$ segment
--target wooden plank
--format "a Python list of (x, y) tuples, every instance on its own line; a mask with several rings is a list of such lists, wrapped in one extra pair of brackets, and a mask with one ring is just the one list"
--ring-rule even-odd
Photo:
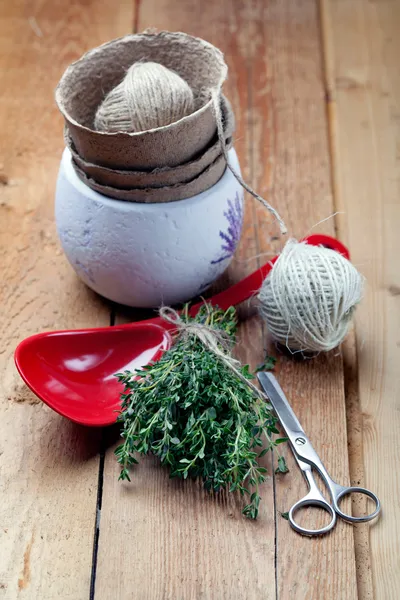
[(13, 352), (18, 342), (28, 335), (47, 329), (108, 325), (110, 308), (78, 281), (62, 254), (56, 236), (53, 218), (53, 202), (56, 177), (63, 144), (62, 121), (54, 102), (54, 88), (65, 67), (90, 47), (123, 33), (131, 18), (131, 6), (122, 5), (117, 15), (112, 1), (61, 3), (17, 0), (2, 4), (0, 23), (0, 109), (2, 128), (0, 198), (0, 339), (0, 480), (0, 598), (10, 599), (21, 598), (52, 600), (57, 598), (78, 600), (89, 598), (99, 462), (99, 432), (75, 426), (46, 408), (24, 385), (16, 372), (13, 362)]
[[(347, 427), (350, 475), (352, 485), (365, 486), (365, 477), (363, 459), (363, 418), (360, 407), (359, 388), (359, 377), (357, 359), (356, 338), (354, 328), (343, 345), (343, 352), (345, 387), (347, 415)], [(369, 536), (369, 527), (364, 524), (354, 525), (354, 538), (358, 596), (363, 600), (368, 600), (374, 597), (373, 590)], [(367, 503), (365, 497), (358, 495), (352, 495), (352, 510), (354, 515), (359, 516), (367, 512)]]
[[(255, 48), (252, 68), (254, 152), (254, 162), (257, 167), (256, 188), (268, 194), (269, 200), (281, 213), (288, 224), (289, 234), (301, 238), (317, 223), (333, 214), (329, 151), (325, 110), (318, 8), (316, 2), (310, 0), (301, 3), (259, 2), (256, 28), (252, 38)], [(299, 418), (332, 476), (341, 482), (349, 482), (342, 358), (337, 350), (304, 362), (279, 357), (279, 378)], [(310, 540), (293, 533), (285, 520), (277, 516), (277, 586), (279, 598), (356, 598), (356, 585), (353, 530), (340, 521), (334, 532), (322, 538)], [(287, 511), (293, 503), (305, 495), (306, 486), (296, 465), (289, 454), (290, 475), (276, 477), (276, 506), (278, 513)], [(267, 234), (261, 236), (262, 251), (268, 251), (277, 228), (261, 208), (257, 206), (258, 228)], [(329, 220), (314, 230), (334, 235), (334, 221)], [(320, 518), (317, 510), (313, 519), (309, 516), (307, 523), (317, 526)], [(272, 243), (275, 249), (282, 247), (282, 239)]]
[[(341, 522), (331, 536), (311, 541), (296, 535), (279, 515), (275, 523), (275, 511), (271, 499), (271, 482), (265, 485), (263, 514), (259, 522), (250, 524), (242, 520), (232, 498), (222, 500), (228, 504), (223, 510), (199, 490), (170, 481), (154, 462), (146, 461), (137, 469), (132, 487), (122, 487), (116, 481), (118, 470), (110, 450), (106, 456), (97, 583), (102, 598), (121, 598), (129, 589), (139, 598), (276, 598), (356, 598), (356, 586), (353, 531)], [(139, 28), (150, 26), (185, 31), (204, 37), (219, 46), (225, 53), (231, 70), (225, 91), (233, 103), (239, 126), (236, 145), (246, 177), (278, 207), (288, 222), (292, 234), (302, 236), (317, 222), (333, 213), (317, 8), (315, 2), (307, 1), (300, 5), (278, 2), (219, 2), (205, 9), (199, 2), (147, 1), (140, 5)], [(348, 481), (346, 425), (341, 354), (334, 353), (302, 364), (279, 356), (279, 375), (283, 386), (327, 466), (340, 481)], [(230, 271), (230, 279), (237, 279), (255, 267), (255, 261), (247, 261), (261, 252), (270, 254), (283, 245), (277, 238), (277, 227), (265, 212), (249, 199), (243, 239), (237, 260)], [(254, 364), (262, 358), (265, 341), (258, 321), (253, 319), (243, 324), (239, 343), (241, 358)], [(291, 464), (292, 472), (285, 478), (276, 480), (276, 509), (283, 511), (305, 493), (305, 485), (297, 468)], [(124, 580), (115, 585), (115, 574), (122, 569), (125, 573)], [(331, 221), (318, 229), (332, 234), (333, 225)], [(115, 560), (109, 557), (109, 547), (118, 549)], [(127, 538), (133, 550), (126, 554)], [(278, 571), (274, 577), (275, 559)]]
[[(174, 599), (204, 598), (217, 600), (265, 599), (275, 599), (273, 479), (262, 485), (261, 513), (257, 523), (246, 521), (241, 514), (242, 501), (228, 494), (213, 498), (204, 493), (200, 485), (169, 480), (168, 473), (152, 460), (143, 460), (133, 473), (132, 484), (123, 485), (117, 481), (119, 470), (111, 449), (106, 454), (96, 586), (101, 600), (122, 599), (128, 594), (140, 600), (162, 598)], [(252, 175), (251, 148), (251, 100), (248, 71), (250, 56), (246, 40), (251, 31), (245, 3), (217, 2), (208, 4), (206, 12), (202, 3), (193, 0), (184, 3), (173, 0), (148, 0), (141, 4), (138, 19), (140, 30), (151, 25), (160, 29), (182, 30), (205, 38), (223, 49), (230, 67), (230, 74), (226, 92), (234, 107), (238, 122), (236, 145), (244, 175), (251, 181)], [(241, 250), (225, 281), (238, 280), (257, 266), (257, 261), (252, 260), (258, 253), (258, 238), (254, 215), (254, 202), (247, 202)], [(241, 326), (239, 356), (254, 366), (263, 359), (263, 338), (259, 322), (253, 317)], [(118, 314), (119, 322), (132, 314), (129, 310)], [(123, 578), (116, 576), (121, 570), (124, 574)], [(113, 556), (108, 552), (113, 547)]]
[[(384, 508), (383, 518), (369, 530), (374, 597), (378, 599), (397, 598), (400, 584), (399, 553), (400, 527), (397, 512), (400, 483), (397, 466), (399, 461), (398, 433), (400, 425), (398, 402), (400, 343), (399, 293), (400, 287), (397, 259), (400, 249), (398, 232), (399, 212), (399, 161), (400, 123), (398, 107), (400, 102), (400, 78), (398, 73), (400, 6), (398, 2), (383, 1), (372, 3), (356, 0), (350, 3), (338, 0), (324, 2), (326, 15), (324, 32), (328, 65), (327, 82), (332, 103), (331, 126), (333, 131), (337, 206), (346, 212), (346, 223), (340, 223), (343, 235), (347, 235), (354, 261), (367, 278), (365, 298), (358, 311), (356, 320), (358, 367), (358, 390), (362, 425), (365, 484), (379, 494)], [(363, 582), (369, 573), (361, 573)]]

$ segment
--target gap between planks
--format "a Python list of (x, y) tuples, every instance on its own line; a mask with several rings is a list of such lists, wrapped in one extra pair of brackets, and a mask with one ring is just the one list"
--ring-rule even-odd
[[(243, 165), (248, 172), (253, 164), (252, 176), (257, 179), (257, 185), (264, 186), (286, 213), (291, 208), (292, 221), (301, 233), (331, 210), (328, 160), (326, 156), (325, 123), (320, 96), (322, 90), (320, 72), (318, 31), (314, 1), (306, 2), (302, 8), (271, 2), (244, 3), (215, 5), (205, 18), (194, 1), (179, 5), (170, 0), (157, 3), (157, 11), (151, 1), (142, 4), (154, 25), (186, 30), (216, 43), (223, 37), (223, 47), (236, 59), (228, 84), (244, 122), (251, 105), (242, 84), (255, 76), (254, 70), (263, 75), (269, 70), (265, 88), (251, 103), (253, 113), (247, 117), (249, 130)], [(263, 587), (263, 592), (283, 598), (295, 585), (308, 592), (310, 597), (322, 597), (328, 588), (342, 598), (354, 598), (355, 584), (352, 530), (340, 524), (335, 532), (324, 540), (309, 541), (297, 538), (277, 516), (274, 509), (273, 522), (267, 530), (273, 544), (274, 576), (269, 578), (270, 588)], [(345, 413), (343, 409), (341, 362), (339, 358), (317, 359), (312, 369), (282, 360), (282, 377), (291, 390), (290, 397), (300, 410), (300, 418), (307, 429), (315, 428), (315, 439), (319, 439), (323, 457), (339, 477), (347, 476), (347, 459), (345, 447), (341, 452), (332, 452), (332, 441), (323, 444), (325, 433), (345, 446)], [(179, 589), (190, 595), (196, 582), (178, 579), (182, 571), (167, 558), (176, 551), (169, 541), (178, 519), (168, 512), (168, 499), (160, 494), (160, 485), (167, 495), (172, 488), (163, 478), (157, 486), (150, 478), (156, 475), (154, 468), (144, 467), (139, 485), (145, 480), (148, 507), (140, 498), (146, 492), (135, 490), (137, 504), (146, 510), (138, 516), (134, 513), (133, 498), (124, 499), (124, 492), (109, 479), (116, 474), (110, 465), (104, 507), (109, 503), (105, 534), (109, 543), (118, 543), (119, 526), (112, 514), (113, 493), (119, 498), (120, 519), (136, 519), (136, 529), (132, 532), (143, 545), (151, 534), (157, 535), (158, 547), (164, 540), (166, 557), (161, 557), (159, 551), (152, 554), (153, 578), (150, 588), (168, 595)], [(247, 593), (262, 598), (258, 584), (265, 583), (265, 572), (257, 571), (257, 562), (270, 556), (268, 548), (260, 549), (260, 542), (246, 534), (250, 527), (241, 525), (241, 560), (249, 558), (247, 571), (241, 575), (232, 591), (237, 595), (244, 581)], [(279, 482), (279, 502), (295, 500), (298, 493), (304, 493), (304, 482), (294, 466), (289, 482)], [(220, 573), (221, 559), (215, 552), (209, 564), (199, 555), (192, 578), (199, 573), (205, 584), (213, 582), (213, 571)], [(255, 255), (255, 248), (248, 243), (255, 224), (273, 238), (271, 224), (253, 204), (250, 215), (257, 215), (246, 231), (244, 238), (248, 245), (247, 256)], [(244, 340), (244, 360), (250, 356), (245, 344), (256, 348), (260, 339), (249, 336), (254, 329), (249, 329)], [(106, 554), (107, 543), (103, 549), (103, 593), (107, 593), (107, 575), (110, 571)], [(154, 505), (156, 501), (158, 510), (164, 510), (163, 531), (155, 531), (151, 521), (158, 518)], [(180, 493), (175, 495), (190, 516), (190, 509), (197, 500), (188, 494), (183, 498)], [(192, 536), (190, 551), (196, 551), (196, 537), (187, 522), (182, 522), (186, 537)], [(232, 524), (222, 523), (219, 517), (215, 522), (216, 532), (224, 526), (227, 539)], [(230, 579), (235, 574), (229, 570), (235, 563), (236, 541), (231, 548), (234, 553), (226, 572)], [(306, 126), (302, 116), (307, 109), (317, 122)], [(308, 402), (314, 402), (321, 412), (319, 416), (310, 415)], [(214, 515), (201, 497), (201, 505), (207, 518)], [(311, 78), (303, 78), (294, 67), (311, 71)], [(125, 575), (124, 584), (140, 584), (140, 580)], [(137, 568), (145, 575), (147, 566), (142, 556)], [(299, 567), (304, 574), (304, 581), (299, 581), (295, 574)], [(211, 593), (223, 594), (224, 587), (215, 587)], [(138, 517), (148, 519), (146, 529), (141, 524)], [(203, 537), (207, 543), (207, 523), (205, 519)], [(254, 55), (254, 48), (265, 47), (265, 51)], [(108, 593), (118, 594), (118, 588), (109, 588)], [(321, 402), (325, 395), (330, 396), (326, 405)], [(324, 428), (324, 419), (334, 424)], [(250, 574), (252, 566), (259, 582)], [(271, 71), (278, 71), (278, 77), (272, 78)], [(259, 61), (252, 71), (251, 61)], [(274, 91), (267, 89), (272, 79)], [(308, 41), (307, 33), (311, 30), (312, 40)], [(275, 507), (277, 501), (275, 492), (272, 501)], [(264, 116), (272, 120), (264, 125)], [(246, 554), (246, 543), (252, 552)], [(294, 99), (300, 106), (293, 108)], [(272, 108), (264, 114), (265, 106)], [(220, 30), (225, 25), (225, 36)], [(269, 28), (262, 29), (266, 21)], [(334, 426), (335, 418), (341, 422)], [(188, 559), (180, 555), (181, 562)]]
[(400, 484), (397, 467), (400, 455), (398, 441), (399, 419), (398, 402), (400, 342), (400, 324), (398, 307), (400, 283), (397, 257), (399, 253), (399, 157), (400, 121), (399, 117), (400, 81), (398, 68), (400, 7), (397, 1), (385, 0), (378, 2), (335, 0), (323, 4), (329, 11), (325, 29), (330, 34), (331, 82), (334, 95), (335, 152), (337, 156), (338, 200), (348, 212), (347, 233), (354, 259), (367, 277), (367, 288), (364, 300), (356, 314), (358, 366), (359, 375), (358, 392), (361, 409), (364, 440), (363, 460), (367, 485), (380, 495), (384, 508), (383, 518), (368, 528), (372, 571), (373, 591), (377, 599), (398, 597), (399, 584), (399, 524), (397, 507)]
[[(130, 522), (124, 528), (124, 535), (128, 535), (135, 547), (142, 548), (140, 559), (136, 558), (136, 568), (141, 576), (125, 573), (123, 585), (135, 590), (136, 597), (146, 598), (163, 597), (173, 598), (178, 597), (191, 598), (208, 589), (207, 598), (242, 597), (250, 593), (254, 599), (263, 581), (269, 597), (275, 598), (275, 573), (263, 570), (262, 559), (270, 556), (273, 565), (274, 550), (273, 541), (268, 534), (275, 519), (270, 488), (266, 484), (263, 502), (262, 517), (256, 527), (240, 517), (240, 501), (225, 494), (213, 499), (206, 498), (199, 486), (183, 485), (175, 481), (169, 482), (152, 460), (143, 461), (136, 473), (134, 486), (127, 491), (117, 483), (114, 458), (110, 449), (106, 458), (107, 484), (102, 514), (98, 576), (104, 597), (123, 597), (123, 588), (109, 588), (107, 584), (110, 567), (107, 563), (106, 548), (109, 543), (115, 544), (119, 526), (112, 514), (113, 495), (119, 499), (120, 522), (124, 518)], [(140, 26), (154, 24), (162, 28), (185, 30), (210, 39), (210, 34), (218, 37), (210, 14), (206, 31), (191, 29), (190, 21), (179, 23), (179, 16), (195, 7), (193, 2), (178, 6), (172, 2), (168, 5), (154, 7), (148, 2), (140, 5), (146, 9), (145, 22), (140, 16)], [(248, 90), (250, 84), (247, 69), (239, 62), (232, 72), (231, 81), (241, 77), (242, 88), (232, 90), (237, 109), (243, 116), (242, 123), (238, 124), (244, 138), (246, 122), (250, 117)], [(241, 327), (242, 335), (246, 340), (242, 349), (242, 360), (249, 361), (252, 344), (262, 348), (262, 334), (254, 319)], [(247, 221), (243, 238), (247, 238), (246, 257), (256, 255), (257, 222), (254, 216), (254, 206), (248, 204)], [(249, 177), (250, 163), (249, 138), (246, 144), (242, 143), (242, 166)], [(234, 278), (241, 278), (246, 268), (237, 263)], [(243, 556), (248, 559), (247, 573), (242, 573)], [(249, 577), (254, 579), (253, 590), (248, 589)], [(141, 580), (148, 574), (147, 584), (144, 588)], [(154, 14), (163, 15), (154, 23)]]
[[(106, 428), (102, 428), (100, 446), (99, 461), (98, 484), (94, 532), (92, 564), (91, 571), (89, 600), (95, 600), (96, 596), (96, 583), (99, 545), (100, 541), (101, 516), (101, 512), (103, 497), (105, 458), (107, 449), (106, 436)], [(131, 33), (138, 34), (139, 27), (138, 23), (139, 19), (141, 0), (133, 0), (133, 5), (132, 26)], [(110, 321), (109, 326), (113, 327), (116, 322), (117, 309), (113, 302), (110, 314)]]
[[(323, 77), (325, 88), (327, 124), (328, 129), (331, 172), (331, 181), (335, 219), (335, 230), (337, 235), (344, 243), (348, 244), (348, 235), (346, 218), (342, 196), (339, 192), (339, 152), (337, 138), (337, 124), (334, 72), (334, 43), (332, 37), (331, 17), (329, 4), (331, 0), (319, 0), (319, 11), (321, 38)], [(346, 419), (348, 446), (349, 466), (351, 485), (365, 486), (363, 455), (362, 428), (362, 414), (360, 402), (358, 379), (358, 365), (355, 328), (354, 327), (342, 345), (343, 362), (344, 388), (346, 407)], [(354, 525), (354, 545), (356, 565), (357, 588), (359, 600), (365, 600), (373, 598), (373, 588), (368, 525)], [(358, 498), (352, 501), (353, 514), (358, 515), (365, 514), (367, 506), (366, 498)]]
[(93, 515), (96, 503), (99, 440), (97, 431), (79, 427), (62, 418), (39, 401), (20, 380), (12, 358), (17, 342), (44, 329), (50, 330), (107, 326), (109, 312), (108, 305), (80, 282), (62, 254), (54, 226), (54, 189), (62, 148), (62, 120), (54, 102), (54, 88), (64, 68), (88, 49), (124, 32), (127, 13), (123, 11), (124, 0), (120, 3), (118, 13), (111, 2), (103, 1), (99, 7), (92, 2), (79, 0), (63, 5), (45, 0), (35, 0), (27, 4), (22, 0), (10, 3), (2, 3), (0, 69), (3, 93), (0, 102), (2, 125), (0, 204), (0, 300), (4, 321), (0, 318), (1, 354), (0, 358), (1, 466), (1, 512), (0, 597), (9, 599), (19, 597), (52, 600), (59, 598), (87, 599), (89, 594), (93, 539)]
[[(99, 455), (98, 485), (97, 492), (96, 508), (93, 543), (93, 547), (92, 562), (90, 584), (89, 600), (95, 600), (95, 592), (99, 544), (101, 521), (101, 514), (103, 495), (104, 474), (105, 458), (107, 448), (106, 439), (106, 428), (103, 427), (101, 431)], [(116, 313), (115, 307), (113, 306), (110, 312), (110, 321), (109, 326), (112, 327), (115, 325)]]

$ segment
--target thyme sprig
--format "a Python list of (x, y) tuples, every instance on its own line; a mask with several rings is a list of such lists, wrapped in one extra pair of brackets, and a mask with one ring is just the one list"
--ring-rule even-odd
[[(259, 485), (265, 481), (267, 470), (259, 464), (259, 458), (285, 440), (284, 438), (273, 440), (272, 435), (279, 433), (270, 406), (265, 402), (212, 352), (205, 348), (196, 335), (178, 335), (174, 346), (163, 354), (159, 361), (134, 372), (127, 371), (116, 375), (124, 387), (121, 410), (118, 419), (122, 424), (123, 443), (114, 451), (121, 466), (120, 480), (130, 480), (129, 468), (137, 462), (137, 454), (158, 456), (162, 464), (170, 467), (171, 477), (190, 478), (201, 478), (206, 490), (219, 491), (226, 488), (249, 498), (249, 502), (243, 509), (243, 514), (252, 519), (257, 518), (260, 502)], [(226, 332), (233, 348), (236, 328), (236, 314), (233, 307), (225, 311), (204, 304), (193, 321)], [(241, 372), (248, 381), (254, 378), (246, 365), (241, 368)], [(286, 468), (283, 457), (278, 457), (281, 472)], [(186, 322), (192, 322), (187, 311), (181, 317)]]

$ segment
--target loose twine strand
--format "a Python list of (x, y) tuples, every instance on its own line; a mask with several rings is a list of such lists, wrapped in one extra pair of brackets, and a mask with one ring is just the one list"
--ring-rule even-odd
[(167, 322), (175, 326), (180, 335), (188, 337), (192, 336), (197, 337), (204, 347), (211, 352), (246, 385), (260, 398), (268, 401), (267, 397), (247, 378), (243, 374), (240, 369), (241, 365), (239, 361), (235, 359), (229, 354), (230, 338), (224, 331), (218, 330), (208, 325), (194, 322), (186, 322), (182, 319), (177, 311), (170, 307), (162, 307), (159, 311), (160, 317)]
[(241, 176), (230, 163), (229, 160), (228, 152), (225, 141), (223, 126), (223, 121), (220, 103), (220, 91), (216, 89), (212, 89), (212, 94), (213, 108), (217, 126), (218, 137), (227, 166), (241, 186), (265, 207), (275, 218), (279, 222), (280, 230), (282, 235), (287, 233), (287, 228), (285, 223), (279, 214), (263, 197), (258, 194), (245, 182)]
[[(194, 111), (194, 99), (193, 92), (186, 81), (175, 72), (158, 63), (138, 61), (130, 67), (121, 83), (111, 90), (97, 110), (95, 117), (95, 129), (102, 131), (143, 131), (168, 125), (181, 119)], [(221, 110), (221, 89), (219, 85), (211, 90), (212, 105), (217, 127), (217, 133), (223, 155), (227, 166), (241, 186), (266, 208), (277, 220), (282, 234), (287, 233), (287, 227), (278, 212), (261, 196), (252, 189), (244, 180), (238, 171), (230, 164), (223, 125), (223, 118)]]
[[(346, 335), (354, 308), (361, 298), (362, 290), (362, 278), (351, 263), (335, 252), (324, 248), (317, 248), (289, 239), (270, 274), (264, 282), (258, 295), (261, 313), (273, 338), (293, 351), (327, 351), (339, 345)], [(102, 129), (114, 130), (145, 130), (166, 125), (182, 118), (194, 109), (193, 92), (187, 83), (178, 74), (158, 63), (138, 62), (129, 68), (124, 80), (111, 91), (97, 111), (96, 126)], [(226, 339), (211, 328), (195, 323), (185, 324), (176, 312), (169, 309), (162, 309), (162, 316), (174, 324), (183, 332), (193, 334), (245, 383), (255, 391), (257, 390), (240, 372), (240, 364), (229, 355)], [(221, 102), (221, 85), (211, 89), (211, 99), (220, 147), (228, 168), (239, 183), (277, 219), (282, 234), (287, 232), (286, 225), (277, 211), (245, 182), (240, 174), (230, 163), (225, 140)]]

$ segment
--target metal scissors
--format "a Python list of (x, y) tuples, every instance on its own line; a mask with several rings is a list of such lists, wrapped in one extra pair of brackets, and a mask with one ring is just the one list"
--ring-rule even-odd
[[(293, 505), (289, 512), (288, 518), (291, 526), (298, 533), (309, 536), (324, 534), (332, 530), (336, 523), (337, 516), (350, 523), (367, 522), (377, 517), (381, 510), (381, 504), (377, 496), (369, 490), (363, 487), (343, 486), (332, 480), (301, 426), (278, 382), (273, 374), (262, 372), (257, 375), (261, 385), (269, 399), (287, 435), (291, 449), (309, 487), (309, 492), (300, 500)], [(299, 509), (311, 506), (320, 507), (329, 513), (331, 520), (327, 526), (319, 529), (308, 529), (300, 526), (294, 519)], [(357, 517), (344, 513), (339, 505), (342, 498), (352, 493), (361, 493), (372, 499), (375, 505), (373, 512), (365, 516)], [(332, 505), (325, 499), (318, 487), (312, 473), (312, 469), (316, 470), (321, 476), (329, 491)]]

